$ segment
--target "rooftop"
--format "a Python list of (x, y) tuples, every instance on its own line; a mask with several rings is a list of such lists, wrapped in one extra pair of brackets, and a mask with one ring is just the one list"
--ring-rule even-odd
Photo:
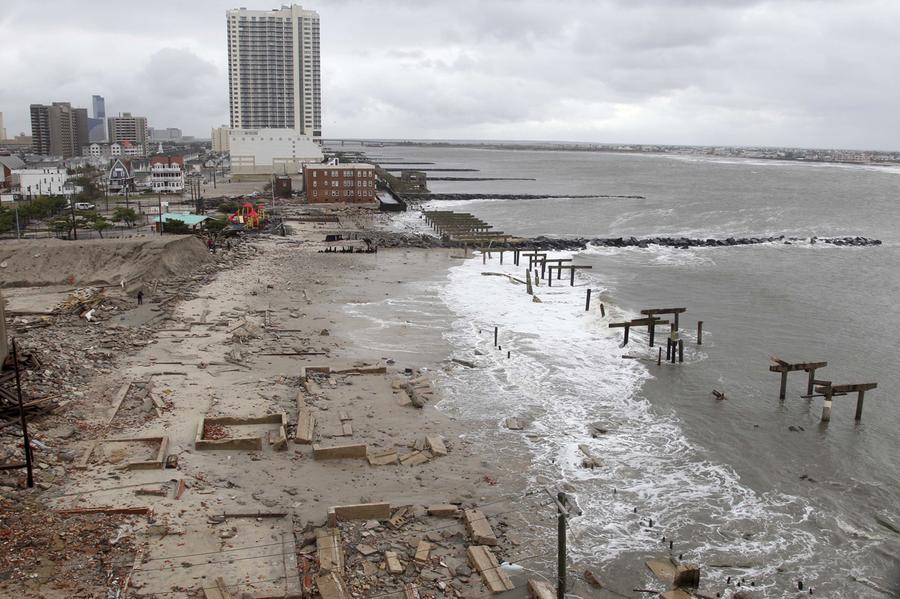
[(369, 163), (342, 163), (334, 165), (324, 164), (307, 164), (305, 168), (314, 169), (330, 170), (353, 169), (375, 169), (374, 165)]

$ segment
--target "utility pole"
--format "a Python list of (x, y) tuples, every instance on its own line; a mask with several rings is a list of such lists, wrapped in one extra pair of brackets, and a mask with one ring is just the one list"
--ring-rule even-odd
[(74, 240), (77, 240), (77, 230), (75, 214), (74, 202), (70, 198), (70, 205), (71, 223), (73, 234)]
[(161, 194), (158, 193), (158, 209), (159, 213), (158, 218), (159, 228), (159, 232), (162, 237), (163, 233), (163, 217), (161, 201)]
[(27, 475), (27, 488), (34, 488), (32, 456), (23, 402), (20, 377), (20, 371), (17, 350), (16, 338), (13, 338), (11, 344), (12, 355), (15, 367), (15, 375), (21, 426), (23, 434), (23, 440), (25, 455)]

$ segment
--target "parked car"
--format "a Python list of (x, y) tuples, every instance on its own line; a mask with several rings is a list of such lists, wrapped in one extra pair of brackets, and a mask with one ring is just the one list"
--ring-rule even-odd
[(90, 203), (84, 202), (77, 202), (74, 207), (78, 210), (91, 210), (95, 209), (95, 205)]

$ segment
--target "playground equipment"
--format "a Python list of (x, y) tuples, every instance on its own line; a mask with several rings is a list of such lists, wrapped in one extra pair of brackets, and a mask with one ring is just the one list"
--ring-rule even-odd
[(255, 205), (247, 201), (234, 213), (228, 217), (229, 222), (233, 224), (242, 224), (245, 228), (252, 229), (259, 228), (260, 224), (265, 221), (265, 206), (261, 203)]

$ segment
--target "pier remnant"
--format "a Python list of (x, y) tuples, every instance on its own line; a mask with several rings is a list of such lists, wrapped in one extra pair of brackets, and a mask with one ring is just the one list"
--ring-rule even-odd
[(657, 317), (650, 317), (648, 318), (636, 319), (624, 322), (609, 323), (608, 328), (625, 328), (624, 334), (623, 345), (627, 345), (629, 338), (629, 332), (631, 327), (636, 326), (647, 326), (650, 337), (650, 346), (654, 347), (654, 331), (655, 327), (664, 324), (668, 324), (668, 320), (663, 320)]
[(787, 376), (789, 372), (802, 371), (809, 373), (807, 394), (812, 394), (814, 385), (816, 383), (815, 376), (816, 369), (827, 367), (827, 361), (817, 362), (795, 363), (790, 363), (773, 356), (769, 359), (775, 363), (768, 368), (772, 372), (777, 372), (781, 373), (781, 381), (780, 386), (779, 399), (784, 400), (786, 395)]
[(855, 417), (855, 421), (861, 421), (865, 391), (877, 388), (877, 383), (862, 383), (864, 384), (824, 385), (816, 387), (816, 391), (824, 394), (825, 400), (823, 405), (822, 422), (830, 421), (833, 396), (846, 395), (854, 392), (858, 393)]

